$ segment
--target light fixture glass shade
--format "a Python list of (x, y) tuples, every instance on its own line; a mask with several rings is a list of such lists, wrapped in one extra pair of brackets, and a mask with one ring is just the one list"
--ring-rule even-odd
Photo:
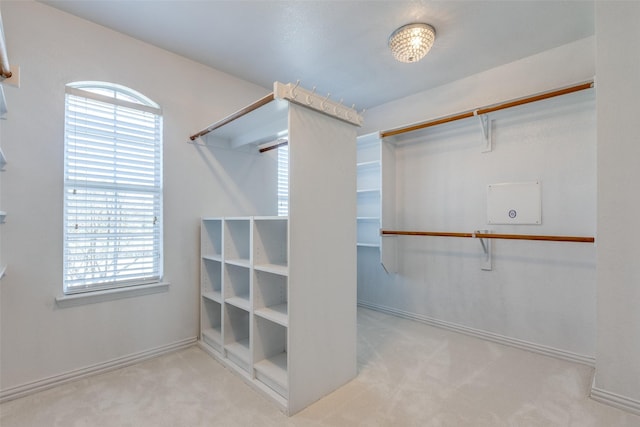
[(435, 30), (432, 26), (422, 23), (414, 23), (400, 27), (392, 33), (389, 39), (389, 46), (393, 55), (398, 61), (407, 63), (416, 62), (423, 58), (431, 48), (435, 40)]

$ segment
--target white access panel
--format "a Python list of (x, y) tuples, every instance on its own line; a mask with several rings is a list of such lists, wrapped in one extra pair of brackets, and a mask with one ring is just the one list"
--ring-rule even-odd
[(509, 183), (491, 184), (487, 186), (487, 217), (488, 224), (541, 224), (541, 189), (539, 181), (533, 182)]

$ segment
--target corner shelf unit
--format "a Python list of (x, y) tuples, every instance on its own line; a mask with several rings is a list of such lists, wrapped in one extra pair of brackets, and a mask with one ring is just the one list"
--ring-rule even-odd
[[(289, 217), (268, 216), (277, 213), (277, 173), (255, 174), (259, 182), (245, 183), (247, 188), (259, 189), (255, 194), (244, 194), (256, 212), (239, 212), (240, 216), (202, 218), (201, 251), (200, 346), (256, 390), (268, 397), (286, 414), (292, 415), (337, 389), (357, 375), (357, 336), (356, 313), (357, 302), (356, 203), (356, 126), (361, 117), (353, 110), (292, 84), (283, 85), (276, 82), (272, 93), (192, 136), (192, 140), (199, 138), (213, 149), (236, 150), (238, 160), (250, 155), (253, 161), (275, 143), (287, 142), (289, 155), (288, 182)], [(229, 166), (225, 171), (232, 180), (239, 174), (247, 181), (246, 171)]]
[(381, 211), (381, 167), (380, 146), (378, 138), (359, 137), (357, 141), (357, 243), (358, 247), (363, 247), (380, 248)]
[(380, 254), (380, 261), (387, 272), (396, 272), (396, 238), (392, 236), (381, 236), (380, 232), (382, 228), (395, 228), (395, 206), (392, 202), (395, 192), (395, 159), (394, 148), (381, 139), (380, 134), (376, 132), (358, 137), (357, 142), (357, 245), (359, 250), (378, 250)]

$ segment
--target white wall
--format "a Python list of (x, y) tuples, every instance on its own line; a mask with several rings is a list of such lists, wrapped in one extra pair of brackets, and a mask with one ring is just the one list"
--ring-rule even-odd
[[(488, 228), (498, 233), (594, 236), (596, 229), (596, 160), (595, 93), (591, 90), (493, 114), (494, 150), (483, 154), (478, 122), (469, 120), (416, 133), (412, 140), (396, 145), (396, 207), (398, 228), (419, 230), (465, 232)], [(591, 362), (595, 354), (596, 304), (596, 247), (592, 244), (493, 240), (493, 271), (481, 271), (482, 249), (478, 240), (417, 237), (399, 237), (398, 242), (398, 275), (386, 275), (378, 264), (377, 251), (359, 249), (358, 301), (417, 317), (434, 320), (528, 342), (571, 358)], [(594, 75), (594, 38), (590, 37), (444, 86), (368, 110), (362, 134), (375, 130), (384, 130), (590, 80)], [(488, 225), (486, 217), (486, 185), (503, 182), (525, 182), (541, 180), (543, 225), (512, 226)]]
[(598, 319), (595, 387), (604, 399), (615, 401), (622, 395), (622, 403), (635, 408), (640, 414), (640, 272), (638, 261), (640, 257), (640, 242), (638, 229), (638, 213), (640, 209), (640, 122), (638, 118), (638, 98), (640, 94), (640, 51), (637, 44), (640, 39), (640, 2), (596, 2), (596, 45), (598, 140), (598, 229), (597, 282)]
[[(256, 183), (265, 181), (265, 168), (255, 168), (259, 157), (187, 145), (188, 136), (264, 95), (269, 91), (38, 3), (3, 1), (2, 8), (9, 57), (21, 70), (21, 88), (5, 87), (9, 109), (8, 120), (1, 126), (3, 148), (10, 162), (2, 178), (3, 187), (1, 205), (10, 215), (2, 230), (3, 259), (8, 263), (7, 276), (0, 282), (1, 316), (0, 384), (3, 391), (166, 346), (196, 337), (198, 332), (199, 215), (233, 215), (263, 213), (272, 200), (275, 213), (275, 188), (254, 199), (247, 196)], [(64, 87), (66, 83), (80, 80), (98, 80), (118, 83), (133, 88), (160, 104), (164, 115), (164, 244), (165, 277), (171, 284), (168, 292), (66, 308), (57, 307), (54, 299), (62, 294), (62, 219)], [(241, 180), (230, 179), (228, 168), (246, 172)]]

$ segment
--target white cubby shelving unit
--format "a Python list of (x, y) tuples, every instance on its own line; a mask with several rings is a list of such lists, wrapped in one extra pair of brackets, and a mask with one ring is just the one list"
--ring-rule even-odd
[[(259, 162), (258, 148), (272, 141), (287, 140), (289, 153), (289, 216), (273, 216), (277, 209), (277, 175), (274, 167), (273, 180), (260, 176), (260, 182), (245, 187), (261, 194), (243, 194), (248, 199), (255, 198), (256, 211), (236, 213), (243, 216), (217, 216), (201, 218), (201, 251), (200, 346), (254, 388), (268, 397), (290, 416), (335, 390), (357, 375), (356, 334), (357, 228), (354, 219), (356, 215), (356, 128), (347, 118), (359, 117), (357, 113), (296, 86), (275, 83), (273, 96), (264, 98), (215, 124), (193, 137), (200, 138), (213, 149), (236, 150), (237, 156), (252, 156), (252, 171)], [(261, 204), (266, 193), (274, 196), (267, 209)], [(228, 174), (243, 173), (241, 168), (227, 167)]]
[(395, 229), (395, 203), (393, 203), (395, 191), (395, 152), (393, 146), (383, 141), (379, 133), (375, 132), (357, 137), (357, 242), (358, 250), (379, 250), (381, 263), (387, 272), (396, 272), (396, 236), (381, 236), (380, 229)]

